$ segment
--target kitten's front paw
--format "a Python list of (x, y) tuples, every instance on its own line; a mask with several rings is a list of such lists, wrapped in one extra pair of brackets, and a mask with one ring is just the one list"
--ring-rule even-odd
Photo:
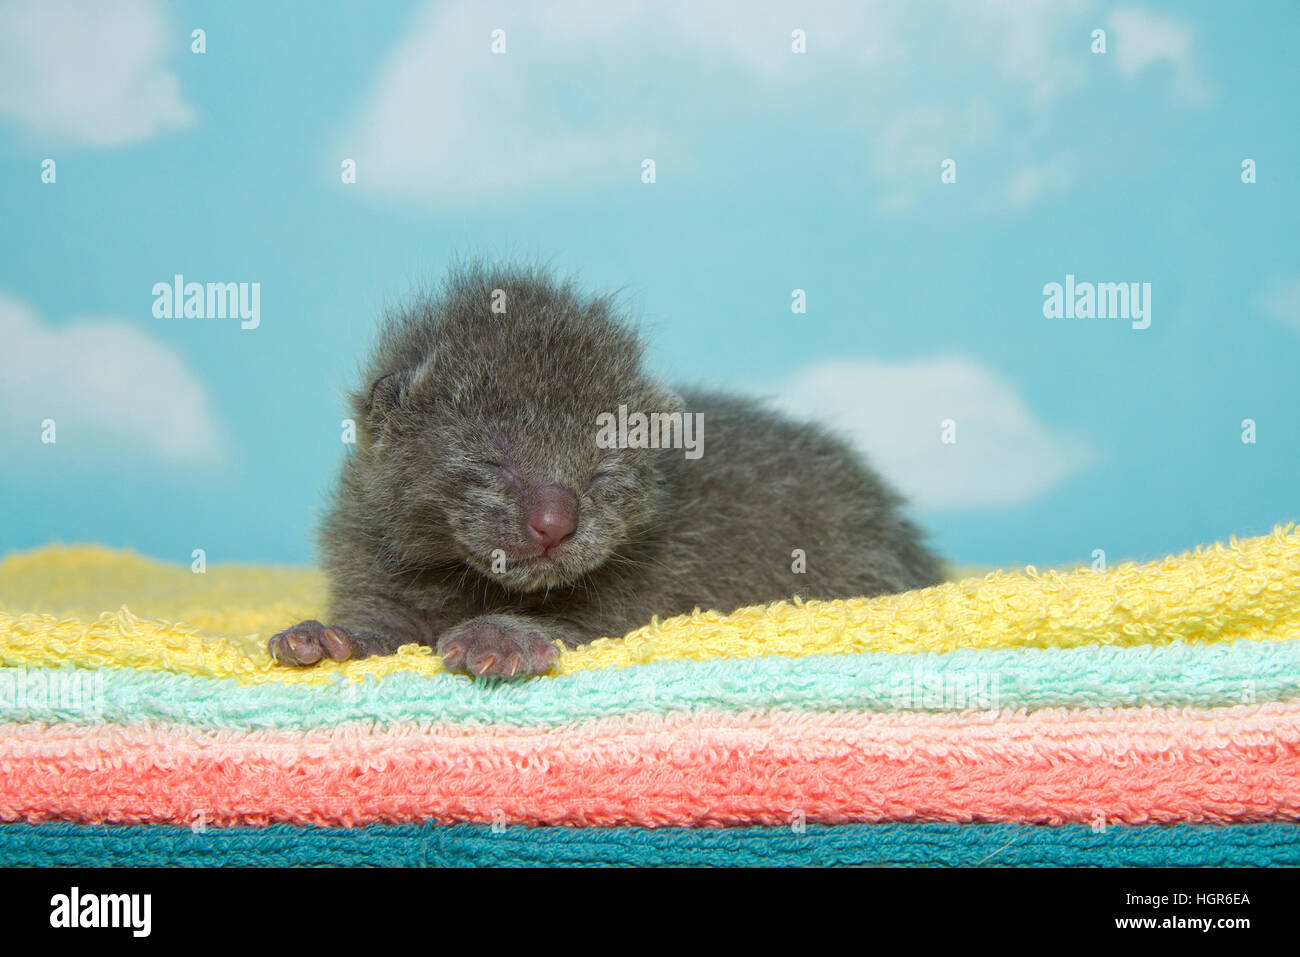
[(272, 657), (278, 664), (293, 666), (310, 666), (326, 658), (338, 661), (366, 657), (374, 652), (369, 642), (339, 626), (327, 626), (316, 620), (306, 620), (273, 636), (268, 642), (268, 649)]
[(511, 679), (546, 673), (559, 661), (560, 651), (545, 626), (520, 617), (500, 615), (479, 617), (462, 622), (441, 635), (436, 642), (436, 649), (448, 670), (477, 676)]

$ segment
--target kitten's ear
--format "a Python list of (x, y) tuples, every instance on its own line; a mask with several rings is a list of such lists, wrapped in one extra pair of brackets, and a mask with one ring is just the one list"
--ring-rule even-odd
[(410, 382), (410, 374), (405, 372), (394, 372), (381, 377), (372, 384), (367, 401), (366, 408), (367, 417), (373, 422), (381, 422), (395, 409), (400, 405), (408, 390)]

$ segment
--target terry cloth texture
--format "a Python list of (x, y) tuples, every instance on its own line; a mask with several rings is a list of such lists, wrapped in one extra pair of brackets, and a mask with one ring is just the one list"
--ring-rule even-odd
[(952, 824), (940, 823), (807, 825), (803, 832), (757, 826), (721, 828), (593, 828), (461, 825), (372, 825), (355, 828), (296, 827), (291, 825), (194, 829), (164, 825), (118, 825), (103, 827), (59, 823), (36, 825), (0, 824), (0, 860), (50, 866), (388, 866), (411, 867), (499, 866), (989, 866), (1300, 866), (1299, 824), (1264, 824), (1089, 827), (1082, 825)]
[(564, 653), (556, 674), (506, 686), (449, 675), (428, 648), (410, 646), (393, 657), (296, 670), (269, 663), (266, 636), (320, 609), (320, 578), (309, 572), (217, 565), (201, 575), (99, 547), (51, 547), (0, 561), (0, 822), (0, 861), (11, 863), (303, 863), (520, 864), (979, 863), (1076, 864), (1297, 864), (1300, 851), (1300, 585), (1300, 534), (1288, 526), (1266, 536), (1103, 572), (1003, 572), (876, 600), (774, 603), (726, 615), (700, 611)]

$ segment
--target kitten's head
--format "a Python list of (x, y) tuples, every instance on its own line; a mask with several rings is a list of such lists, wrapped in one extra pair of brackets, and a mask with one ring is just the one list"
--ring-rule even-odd
[(571, 584), (603, 564), (652, 520), (659, 493), (655, 450), (603, 448), (597, 442), (599, 415), (616, 413), (621, 405), (644, 413), (681, 411), (680, 399), (643, 375), (639, 338), (612, 314), (609, 299), (581, 297), (574, 288), (533, 272), (479, 269), (454, 276), (442, 296), (402, 315), (384, 331), (364, 387), (353, 399), (361, 427), (359, 488), (391, 554), (412, 565), (438, 565), (457, 560), (512, 590), (525, 591)]

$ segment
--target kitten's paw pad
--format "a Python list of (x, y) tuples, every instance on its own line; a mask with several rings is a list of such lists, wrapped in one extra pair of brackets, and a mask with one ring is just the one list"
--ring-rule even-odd
[(463, 622), (449, 630), (437, 640), (436, 650), (448, 670), (475, 676), (509, 679), (541, 674), (550, 670), (559, 660), (560, 650), (541, 629), (507, 619), (484, 617)]
[(365, 657), (368, 652), (363, 642), (339, 626), (327, 626), (316, 620), (309, 620), (300, 623), (273, 636), (268, 642), (268, 649), (275, 663), (291, 666), (309, 666), (327, 658), (336, 661)]

